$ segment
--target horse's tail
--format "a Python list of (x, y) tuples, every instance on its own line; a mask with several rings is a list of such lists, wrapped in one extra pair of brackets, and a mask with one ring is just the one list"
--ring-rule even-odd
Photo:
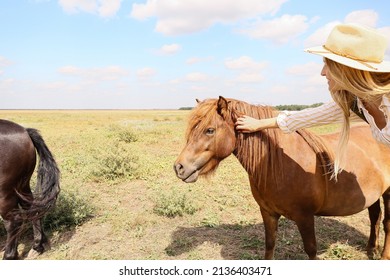
[(59, 182), (60, 178), (60, 172), (56, 162), (52, 154), (48, 148), (39, 132), (35, 129), (27, 128), (27, 131), (39, 156), (39, 163), (37, 171), (37, 184), (34, 195), (34, 198), (26, 214), (32, 218), (39, 218), (46, 214), (55, 204), (60, 190), (60, 186)]

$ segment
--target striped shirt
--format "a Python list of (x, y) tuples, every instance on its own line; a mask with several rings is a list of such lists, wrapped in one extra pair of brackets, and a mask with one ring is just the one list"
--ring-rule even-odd
[[(343, 120), (343, 113), (341, 108), (333, 101), (333, 102), (326, 103), (316, 108), (310, 108), (300, 111), (288, 112), (290, 111), (281, 111), (277, 117), (277, 123), (280, 129), (286, 133), (290, 133), (302, 128), (306, 128), (321, 125), (336, 123), (341, 123)], [(390, 146), (390, 121), (387, 119), (390, 114), (390, 94), (383, 96), (381, 104), (378, 108), (384, 113), (386, 120), (386, 126), (380, 130), (377, 126), (374, 119), (364, 107), (363, 103), (358, 98), (358, 106), (362, 111), (366, 118), (371, 130), (373, 136), (377, 141)], [(351, 111), (350, 121), (361, 121), (361, 119)]]

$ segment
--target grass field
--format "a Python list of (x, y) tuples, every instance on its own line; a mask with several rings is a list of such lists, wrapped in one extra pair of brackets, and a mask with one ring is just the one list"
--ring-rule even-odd
[[(246, 173), (232, 155), (222, 162), (214, 177), (203, 179), (194, 184), (185, 184), (176, 178), (172, 166), (183, 146), (188, 111), (115, 111), (2, 111), (0, 113), (0, 118), (14, 121), (24, 126), (38, 129), (56, 158), (62, 174), (61, 181), (62, 190), (55, 210), (46, 218), (45, 225), (51, 241), (51, 249), (41, 255), (39, 259), (118, 259), (159, 260), (182, 259), (188, 260), (233, 259), (262, 259), (264, 252), (264, 233), (259, 208), (252, 197)], [(316, 218), (316, 228), (319, 253), (323, 259), (367, 259), (365, 248), (369, 232), (369, 223), (367, 210), (353, 216), (345, 217)], [(280, 221), (275, 259), (307, 259), (298, 230), (293, 222), (283, 218)], [(31, 237), (25, 233), (19, 249), (23, 257), (31, 247)], [(5, 231), (0, 224), (0, 247), (5, 244)], [(321, 127), (317, 132), (322, 133), (336, 129), (333, 127)], [(379, 244), (383, 244), (383, 232)]]

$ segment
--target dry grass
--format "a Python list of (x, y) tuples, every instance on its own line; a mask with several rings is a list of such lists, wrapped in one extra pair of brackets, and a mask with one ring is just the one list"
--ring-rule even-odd
[[(72, 210), (72, 221), (51, 216), (48, 227), (56, 220), (57, 226), (49, 228), (52, 249), (39, 256), (39, 259), (157, 259), (199, 259), (203, 260), (220, 259), (262, 259), (264, 251), (264, 237), (263, 226), (258, 207), (251, 195), (246, 173), (233, 156), (227, 158), (212, 178), (201, 180), (194, 184), (186, 184), (177, 179), (171, 167), (182, 147), (188, 111), (0, 111), (0, 118), (12, 120), (25, 126), (39, 129), (56, 158), (62, 172), (62, 194), (64, 200), (58, 207)], [(369, 232), (367, 211), (350, 217), (334, 218), (316, 218), (316, 228), (319, 251), (323, 259), (366, 259), (365, 246)], [(306, 259), (299, 233), (294, 223), (281, 218), (275, 259)], [(31, 240), (26, 236), (19, 249), (23, 253), (31, 247)], [(5, 240), (4, 230), (0, 230), (0, 246)], [(66, 215), (63, 210), (56, 215)]]

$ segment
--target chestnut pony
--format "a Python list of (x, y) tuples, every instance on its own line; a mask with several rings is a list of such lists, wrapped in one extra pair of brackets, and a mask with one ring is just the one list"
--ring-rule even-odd
[[(42, 218), (54, 205), (60, 190), (59, 183), (60, 172), (52, 155), (38, 131), (30, 128), (26, 129), (15, 123), (4, 120), (0, 120), (0, 214), (3, 220), (7, 233), (7, 238), (4, 252), (3, 259), (17, 259), (18, 255), (17, 246), (22, 227), (23, 221), (31, 221), (33, 225), (34, 243), (32, 249), (38, 253), (44, 252), (44, 245), (48, 241), (42, 227)], [(36, 163), (36, 151), (40, 158), (37, 173), (37, 185), (33, 196), (30, 186), (30, 180), (35, 169)]]
[(354, 214), (368, 208), (371, 225), (367, 251), (369, 258), (379, 250), (378, 239), (381, 216), (380, 198), (383, 197), (384, 205), (384, 221), (385, 241), (381, 258), (390, 260), (390, 148), (374, 140), (367, 125), (352, 127), (347, 152), (347, 162), (345, 168), (338, 176), (336, 181), (330, 177), (335, 148), (339, 138), (338, 134), (316, 135), (306, 130), (301, 130), (287, 135), (278, 129), (269, 129), (249, 134), (235, 132), (234, 123), (239, 115), (244, 114), (260, 119), (274, 116), (278, 113), (268, 106), (254, 106), (241, 101), (219, 97), (219, 99), (209, 99), (199, 103), (190, 116), (186, 136), (186, 145), (173, 165), (177, 176), (186, 183), (195, 182), (199, 176), (208, 174), (216, 169), (221, 161), (233, 153), (248, 173), (252, 193), (260, 208), (265, 230), (265, 259), (273, 259), (278, 221), (282, 215), (296, 223), (302, 238), (305, 251), (310, 259), (317, 259), (317, 248), (314, 223), (314, 216), (345, 216)]

